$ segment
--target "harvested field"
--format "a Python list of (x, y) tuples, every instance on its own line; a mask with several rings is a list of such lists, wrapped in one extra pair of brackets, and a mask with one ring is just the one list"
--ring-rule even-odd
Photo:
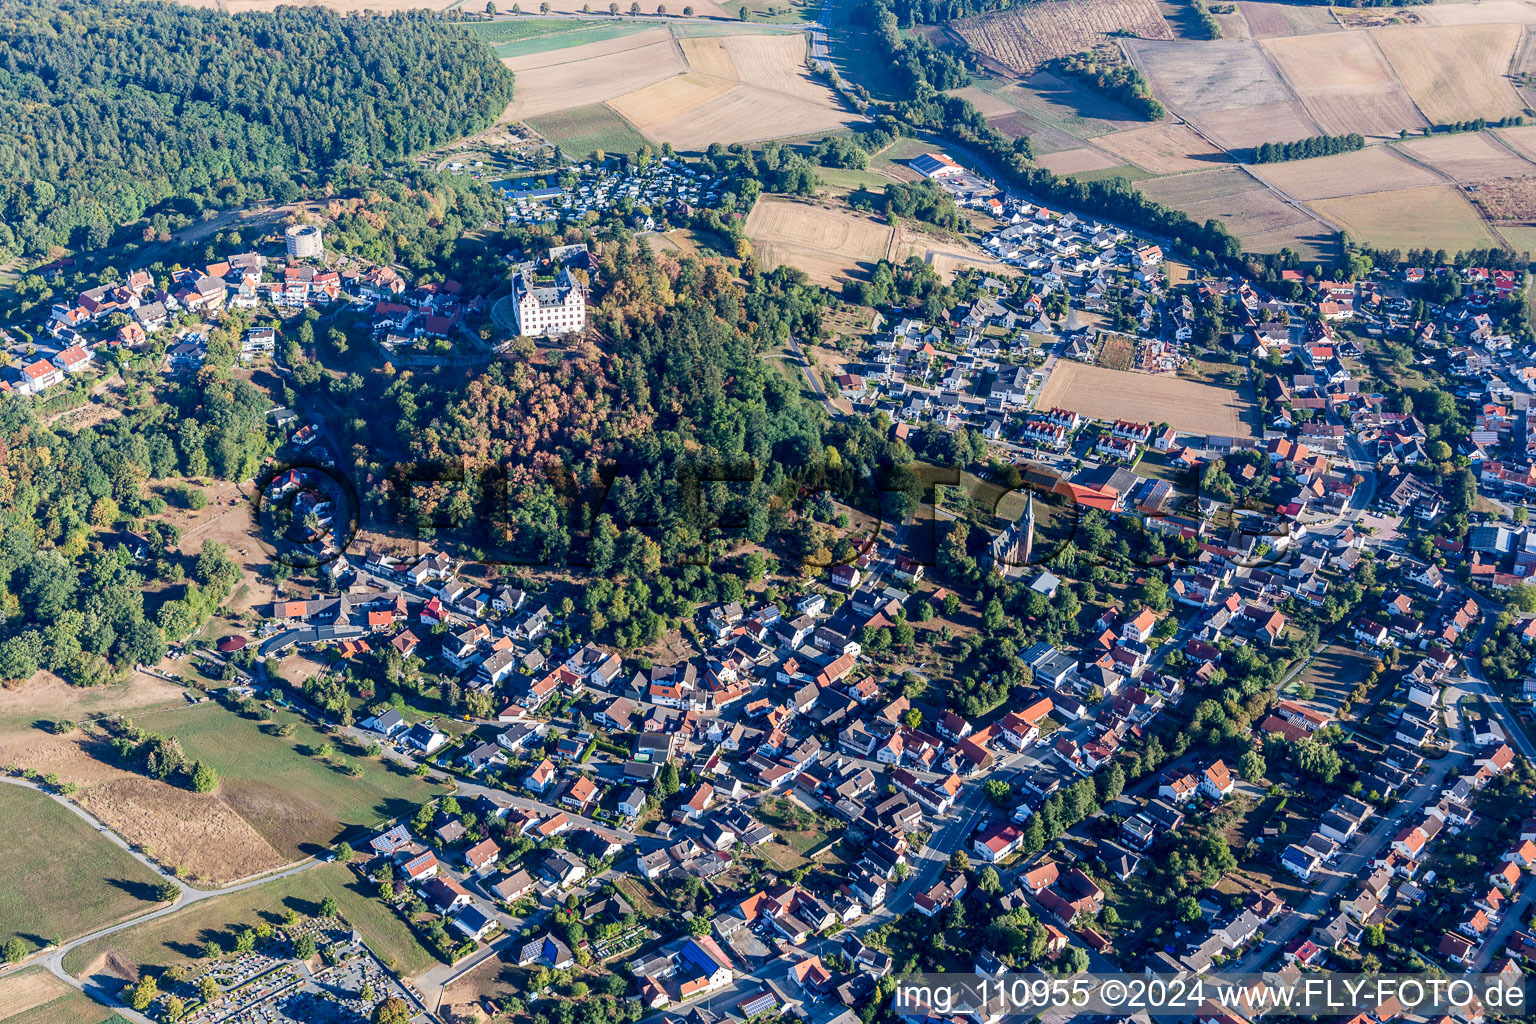
[(1521, 0), (1479, 0), (1471, 3), (1441, 2), (1414, 9), (1424, 24), (1448, 26), (1483, 24), (1536, 24), (1536, 6)]
[(1499, 233), (1515, 252), (1527, 254), (1536, 254), (1536, 226), (1511, 226), (1501, 225), (1498, 229)]
[(689, 69), (610, 100), (610, 106), (650, 138), (686, 150), (703, 149), (713, 142), (734, 143), (831, 131), (863, 120), (857, 115), (844, 109), (834, 93), (812, 77), (806, 65), (806, 39), (801, 33), (775, 33), (684, 38), (679, 42)]
[(1455, 251), (1494, 246), (1497, 242), (1476, 210), (1454, 185), (1433, 185), (1416, 188), (1399, 189), (1319, 201), (1310, 204), (1322, 215), (1343, 227), (1355, 237), (1382, 248), (1432, 247)]
[(994, 93), (984, 90), (973, 85), (953, 91), (949, 94), (970, 101), (982, 115), (988, 118), (1002, 117), (1016, 113), (1016, 109)]
[(734, 82), (704, 74), (690, 72), (663, 80), (636, 92), (611, 100), (607, 106), (644, 131), (658, 123), (685, 114), (736, 87)]
[(1468, 25), (1452, 27), (1423, 26), (1382, 28), (1371, 32), (1417, 106), (1432, 125), (1482, 117), (1492, 120), (1521, 113), (1524, 105), (1506, 76), (1524, 31), (1517, 25)]
[(1316, 7), (1274, 2), (1252, 2), (1248, 0), (1240, 0), (1237, 5), (1248, 25), (1251, 35), (1256, 38), (1271, 38), (1327, 32), (1336, 32), (1341, 29), (1326, 7)]
[(974, 50), (1019, 74), (1028, 75), (1048, 61), (1087, 50), (1119, 33), (1154, 39), (1173, 39), (1173, 33), (1153, 0), (1045, 0), (1039, 3), (953, 22), (952, 29)]
[(790, 34), (729, 36), (707, 42), (721, 42), (742, 84), (762, 88), (780, 95), (818, 103), (828, 103), (837, 107), (838, 102), (828, 88), (813, 78), (807, 66), (808, 44), (805, 35)]
[(755, 206), (745, 225), (747, 235), (754, 243), (760, 263), (770, 268), (786, 264), (803, 269), (815, 282), (829, 286), (847, 278), (866, 275), (876, 262), (888, 255), (892, 234), (890, 226), (848, 210), (837, 210), (804, 202), (762, 198)]
[[(1121, 43), (1130, 50), (1136, 63), (1151, 82), (1153, 92), (1171, 109), (1185, 116), (1218, 110), (1265, 107), (1289, 101), (1294, 97), (1277, 75), (1255, 42), (1242, 40), (1191, 41), (1125, 40)], [(1282, 141), (1284, 136), (1277, 136), (1271, 141)]]
[(1264, 185), (1243, 168), (1235, 166), (1227, 166), (1202, 172), (1151, 179), (1137, 183), (1136, 188), (1155, 200), (1181, 209), (1188, 203), (1225, 198), (1263, 189)]
[(1491, 178), (1514, 177), (1536, 174), (1536, 164), (1519, 155), (1488, 132), (1433, 136), (1406, 140), (1394, 147), (1458, 182), (1473, 182)]
[(687, 114), (653, 124), (646, 129), (646, 135), (658, 142), (671, 142), (678, 150), (693, 151), (702, 150), (715, 141), (727, 144), (823, 133), (847, 127), (863, 120), (861, 116), (836, 106), (835, 97), (828, 90), (826, 104), (791, 98), (766, 89), (741, 85)]
[(605, 104), (593, 104), (588, 106), (548, 113), (527, 120), (528, 126), (572, 156), (582, 157), (596, 149), (608, 153), (634, 153), (646, 144), (646, 139), (634, 130), (632, 126)]
[(1256, 165), (1250, 169), (1254, 176), (1270, 183), (1292, 198), (1303, 200), (1330, 198), (1380, 190), (1387, 181), (1399, 188), (1442, 183), (1443, 179), (1433, 171), (1400, 155), (1388, 146), (1372, 146), (1358, 151), (1311, 159)]
[(700, 73), (733, 80), (738, 78), (737, 69), (725, 45), (724, 37), (680, 38), (679, 43), (690, 67)]
[(1183, 124), (1167, 123), (1100, 137), (1094, 141), (1096, 145), (1154, 174), (1168, 174), (1209, 169), (1216, 164), (1229, 162), (1227, 155), (1213, 146)]
[(1287, 202), (1243, 168), (1227, 167), (1215, 170), (1138, 182), (1136, 187), (1153, 199), (1179, 209), (1199, 220), (1216, 219), (1241, 240), (1245, 248), (1260, 252), (1275, 252), (1286, 246), (1318, 256), (1331, 247), (1331, 230), (1303, 208)]
[(980, 87), (1021, 112), (1074, 138), (1085, 139), (1112, 131), (1145, 127), (1146, 120), (1125, 106), (1073, 79), (1060, 77), (1046, 70), (1030, 76), (1020, 84), (995, 87), (986, 84)]
[(1037, 162), (1042, 166), (1059, 176), (1087, 171), (1100, 170), (1120, 165), (1123, 161), (1111, 157), (1094, 147), (1082, 147), (1062, 151), (1040, 157)]
[(1525, 125), (1510, 128), (1494, 129), (1493, 133), (1514, 149), (1528, 158), (1536, 161), (1536, 125)]
[(1230, 436), (1250, 436), (1253, 430), (1244, 417), (1252, 403), (1228, 389), (1188, 381), (1169, 375), (1154, 375), (1116, 370), (1065, 360), (1057, 363), (1036, 403), (1041, 408), (1062, 407), (1099, 419), (1129, 419), (1150, 422), (1166, 422), (1181, 430)]
[(1010, 138), (1025, 136), (1031, 137), (1033, 149), (1037, 154), (1047, 154), (1081, 146), (1080, 139), (1027, 114), (1020, 112), (1015, 112), (1005, 116), (992, 118), (989, 124)]
[(24, 683), (0, 690), (0, 763), (27, 764), (10, 744), (24, 745), (39, 736), (42, 724), (61, 719), (79, 721), (117, 713), (134, 714), (148, 708), (172, 708), (184, 706), (186, 690), (181, 686), (141, 672), (134, 672), (121, 684), (77, 688), (48, 672), (40, 672)]
[(114, 1011), (57, 979), (42, 966), (33, 966), (0, 977), (0, 1020), (10, 1024), (99, 1024), (114, 1016)]
[(1265, 142), (1285, 142), (1309, 137), (1322, 132), (1298, 100), (1254, 107), (1208, 112), (1197, 115), (1190, 119), (1207, 135), (1230, 150), (1250, 149)]
[(0, 855), (7, 865), (9, 880), (0, 890), (0, 944), (18, 936), (33, 949), (81, 935), (153, 908), (158, 902), (155, 889), (162, 879), (96, 831), (92, 825), (47, 795), (21, 786), (0, 783)]
[[(393, 764), (362, 757), (360, 749), (347, 750), (328, 764), (316, 754), (329, 737), (297, 717), (281, 712), (265, 726), (218, 707), (204, 707), (154, 716), (145, 726), (179, 738), (189, 757), (204, 759), (218, 770), (222, 783), (216, 795), (251, 825), (288, 861), (315, 852), (316, 845), (328, 845), (353, 828), (367, 828), (414, 810), (416, 805), (435, 794), (432, 786)], [(292, 723), (297, 729), (292, 738), (275, 736), (275, 726)], [(343, 762), (359, 766), (364, 774), (354, 779), (343, 772)]]
[(1402, 128), (1421, 128), (1427, 125), (1369, 32), (1337, 32), (1324, 34), (1271, 39), (1261, 44), (1318, 125), (1328, 134), (1358, 133), (1369, 136), (1396, 138)]
[(1468, 196), (1488, 220), (1501, 224), (1499, 231), (1507, 236), (1508, 232), (1501, 222), (1524, 224), (1536, 222), (1536, 177), (1494, 179), (1476, 183), (1474, 191), (1469, 191)]
[(590, 106), (629, 93), (688, 69), (680, 50), (668, 31), (661, 28), (625, 37), (502, 61), (517, 74), (517, 91), (507, 115), (514, 119), (526, 119), (557, 111)]

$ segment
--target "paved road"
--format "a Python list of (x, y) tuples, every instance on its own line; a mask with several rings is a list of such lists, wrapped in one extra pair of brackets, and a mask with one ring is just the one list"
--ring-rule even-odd
[(1288, 942), (1305, 928), (1313, 924), (1330, 906), (1335, 896), (1347, 885), (1363, 877), (1363, 868), (1385, 848), (1410, 817), (1417, 815), (1424, 806), (1439, 795), (1443, 782), (1452, 767), (1468, 759), (1469, 753), (1458, 738), (1455, 751), (1429, 767), (1423, 780), (1389, 812), (1377, 817), (1375, 827), (1355, 841), (1353, 849), (1339, 859), (1338, 864), (1310, 882), (1312, 893), (1299, 909), (1288, 914), (1245, 956), (1234, 970), (1238, 973), (1259, 971)]
[(1493, 714), (1503, 726), (1510, 745), (1527, 760), (1536, 761), (1536, 749), (1521, 724), (1505, 703), (1502, 696), (1483, 673), (1478, 653), (1495, 631), (1499, 614), (1503, 611), (1503, 605), (1473, 593), (1482, 613), (1483, 621), (1475, 637), (1467, 649), (1469, 653), (1463, 660), (1464, 678), (1458, 685), (1466, 692), (1483, 696)]
[(817, 370), (812, 365), (799, 340), (792, 337), (789, 340), (789, 347), (800, 360), (802, 371), (816, 397), (833, 419), (840, 419), (844, 417), (844, 413), (837, 409), (826, 392)]

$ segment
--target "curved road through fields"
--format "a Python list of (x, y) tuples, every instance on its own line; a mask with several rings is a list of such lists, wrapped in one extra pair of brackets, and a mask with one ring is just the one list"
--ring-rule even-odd
[(109, 841), (127, 852), (159, 877), (176, 885), (180, 891), (177, 900), (158, 909), (94, 931), (33, 955), (29, 960), (43, 965), (58, 979), (140, 1024), (154, 1024), (149, 1018), (122, 1004), (115, 993), (84, 982), (69, 974), (63, 967), (64, 958), (76, 948), (120, 931), (171, 915), (196, 902), (257, 887), (316, 867), (320, 863), (311, 858), (284, 869), (217, 889), (198, 889), (185, 882), (139, 852), (103, 823), (77, 804), (28, 780), (12, 778), (0, 778), (0, 782), (32, 789), (48, 796), (91, 825)]

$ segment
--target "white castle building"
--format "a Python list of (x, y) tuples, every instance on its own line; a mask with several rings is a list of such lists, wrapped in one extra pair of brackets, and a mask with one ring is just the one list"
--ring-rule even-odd
[(551, 284), (538, 284), (525, 272), (516, 273), (511, 280), (518, 334), (529, 336), (558, 335), (582, 330), (585, 325), (585, 298), (582, 288), (563, 266)]

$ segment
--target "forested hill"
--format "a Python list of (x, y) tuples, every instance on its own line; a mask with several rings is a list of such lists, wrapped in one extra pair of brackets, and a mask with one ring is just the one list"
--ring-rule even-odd
[(170, 198), (191, 198), (204, 206), (221, 206), (270, 195), (291, 197), (295, 174), (408, 156), (487, 126), (512, 98), (513, 77), (481, 42), (424, 13), (351, 19), (316, 7), (233, 15), (140, 0), (0, 0), (0, 249), (38, 254), (57, 244), (91, 248), (106, 245), (112, 231)]

